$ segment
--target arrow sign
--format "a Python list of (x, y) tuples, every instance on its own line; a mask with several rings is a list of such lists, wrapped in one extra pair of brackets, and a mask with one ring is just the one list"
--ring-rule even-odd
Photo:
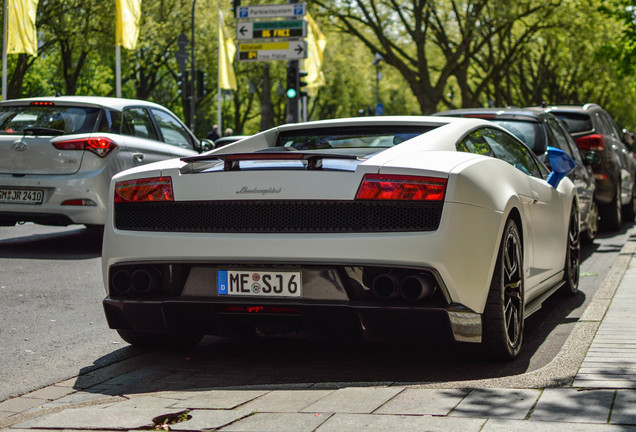
[(280, 21), (260, 21), (239, 23), (237, 27), (237, 40), (263, 39), (286, 38), (305, 38), (307, 35), (307, 20), (282, 20)]
[(306, 41), (302, 40), (294, 41), (267, 42), (259, 43), (238, 43), (237, 56), (237, 61), (263, 61), (286, 60), (299, 60), (307, 57), (307, 46)]
[(265, 5), (243, 6), (237, 6), (235, 11), (237, 19), (269, 18), (280, 17), (302, 17), (306, 15), (307, 11), (306, 3), (291, 3), (287, 4)]

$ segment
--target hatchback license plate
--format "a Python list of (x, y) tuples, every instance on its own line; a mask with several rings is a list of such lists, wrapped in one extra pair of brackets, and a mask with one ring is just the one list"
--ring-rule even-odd
[(6, 188), (0, 188), (0, 203), (25, 204), (42, 204), (43, 200), (44, 194), (43, 190), (10, 189)]
[(279, 272), (244, 270), (218, 270), (217, 279), (217, 295), (242, 296), (275, 297), (302, 297), (301, 272)]

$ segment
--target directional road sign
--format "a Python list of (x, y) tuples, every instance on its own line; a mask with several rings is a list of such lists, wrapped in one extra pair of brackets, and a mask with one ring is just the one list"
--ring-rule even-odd
[(239, 22), (237, 25), (237, 40), (262, 39), (285, 38), (305, 38), (307, 35), (307, 20), (282, 20), (280, 21), (267, 21), (245, 22)]
[(235, 13), (237, 19), (269, 18), (278, 17), (295, 17), (299, 18), (305, 16), (307, 12), (307, 8), (306, 3), (290, 3), (286, 4), (266, 5), (242, 6), (237, 6)]
[(305, 40), (293, 40), (291, 41), (270, 42), (256, 43), (242, 43), (238, 44), (237, 57), (238, 61), (257, 61), (280, 60), (298, 60), (307, 58), (307, 45)]

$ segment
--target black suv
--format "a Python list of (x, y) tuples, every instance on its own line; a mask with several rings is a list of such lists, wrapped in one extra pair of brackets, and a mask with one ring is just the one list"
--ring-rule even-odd
[(635, 216), (635, 195), (636, 161), (633, 154), (623, 141), (623, 137), (611, 116), (597, 104), (588, 103), (582, 106), (551, 106), (546, 109), (565, 123), (583, 154), (593, 151), (600, 154), (600, 163), (593, 166), (597, 186), (596, 199), (599, 205), (601, 220), (608, 229), (616, 230), (620, 228), (622, 220), (633, 221)]
[(575, 184), (579, 198), (579, 207), (581, 218), (581, 237), (584, 242), (590, 242), (596, 237), (598, 226), (598, 208), (594, 199), (595, 189), (595, 179), (590, 165), (598, 162), (598, 156), (592, 153), (585, 158), (564, 126), (554, 115), (545, 112), (544, 108), (521, 108), (510, 107), (506, 108), (477, 108), (453, 110), (435, 113), (434, 116), (445, 116), (479, 118), (491, 121), (507, 129), (528, 146), (544, 163), (549, 164), (546, 151), (548, 146), (559, 148), (567, 153), (577, 162), (577, 166), (568, 176)]

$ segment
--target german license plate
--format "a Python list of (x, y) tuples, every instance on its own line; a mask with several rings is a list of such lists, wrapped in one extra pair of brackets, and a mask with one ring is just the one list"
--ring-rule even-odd
[(0, 203), (25, 204), (42, 204), (44, 196), (43, 190), (36, 190), (0, 188)]
[(301, 272), (279, 272), (244, 270), (218, 270), (217, 279), (217, 295), (240, 296), (277, 297), (302, 297)]

